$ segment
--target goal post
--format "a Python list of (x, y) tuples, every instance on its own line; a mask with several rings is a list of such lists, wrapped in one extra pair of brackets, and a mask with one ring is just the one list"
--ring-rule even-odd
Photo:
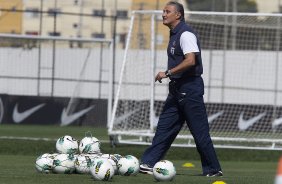
[[(204, 69), (203, 77), (205, 84), (205, 93), (204, 98), (206, 106), (211, 136), (216, 147), (229, 148), (282, 150), (282, 144), (282, 51), (282, 32), (281, 28), (282, 14), (237, 13), (201, 12), (185, 12), (185, 19), (198, 33), (201, 44)], [(122, 64), (114, 96), (113, 112), (109, 124), (108, 132), (114, 144), (122, 143), (133, 144), (150, 144), (165, 100), (168, 93), (168, 79), (161, 83), (154, 83), (154, 75), (159, 71), (165, 71), (167, 66), (166, 48), (169, 37), (169, 30), (162, 23), (161, 11), (133, 11)], [(172, 146), (195, 146), (192, 135), (185, 124), (174, 142)]]

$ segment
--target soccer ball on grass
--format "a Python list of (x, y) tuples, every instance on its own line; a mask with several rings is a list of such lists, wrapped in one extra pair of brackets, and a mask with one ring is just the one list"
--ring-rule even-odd
[(92, 158), (91, 155), (83, 154), (79, 155), (78, 155), (75, 161), (75, 169), (77, 173), (84, 174), (90, 173), (90, 168), (93, 164), (94, 166), (94, 159), (90, 159)]
[(53, 169), (53, 163), (54, 157), (57, 155), (53, 154), (46, 153), (41, 155), (36, 159), (35, 166), (35, 167), (38, 172), (45, 173), (50, 173)]
[(89, 154), (96, 153), (100, 153), (100, 142), (97, 138), (93, 137), (85, 137), (80, 141), (79, 148), (79, 152), (82, 153)]
[(117, 176), (118, 172), (118, 167), (117, 166), (118, 162), (118, 158), (113, 154), (104, 154), (100, 156), (102, 157), (100, 158), (104, 158), (108, 160), (112, 165), (114, 169), (114, 172)]
[(154, 165), (153, 170), (153, 174), (154, 178), (158, 181), (172, 181), (176, 174), (176, 172), (175, 168), (172, 162), (167, 160), (161, 160)]
[(54, 173), (65, 174), (70, 174), (74, 172), (75, 170), (75, 159), (76, 159), (74, 155), (72, 154), (59, 154), (54, 158), (53, 165), (54, 166), (53, 171)]
[(109, 181), (113, 176), (114, 174), (114, 169), (111, 163), (105, 158), (98, 158), (94, 160), (94, 165), (90, 167), (90, 172), (94, 179), (95, 180)]
[(78, 141), (72, 137), (68, 135), (66, 135), (64, 136), (59, 138), (56, 143), (56, 150), (59, 152), (57, 153), (66, 154), (73, 154), (78, 152)]
[(120, 158), (117, 165), (118, 165), (118, 173), (121, 175), (128, 176), (132, 175), (136, 175), (139, 171), (139, 160), (135, 157), (131, 155), (127, 155), (122, 158)]

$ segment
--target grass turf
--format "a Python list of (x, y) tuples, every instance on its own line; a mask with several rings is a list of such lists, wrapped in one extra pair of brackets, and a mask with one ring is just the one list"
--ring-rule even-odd
[[(274, 180), (276, 164), (275, 162), (242, 162), (226, 161), (222, 162), (222, 166), (224, 169), (224, 177), (218, 178), (208, 178), (201, 176), (196, 176), (201, 170), (199, 161), (188, 160), (196, 166), (192, 168), (187, 168), (181, 167), (185, 160), (173, 160), (174, 163), (177, 169), (177, 175), (172, 183), (176, 183), (183, 184), (181, 183), (203, 184), (212, 183), (216, 181), (224, 181), (225, 183), (234, 184), (272, 184)], [(90, 175), (74, 174), (47, 174), (37, 173), (35, 170), (34, 164), (36, 157), (29, 155), (1, 155), (0, 183), (3, 184), (39, 184), (37, 183), (43, 184), (58, 183), (62, 184), (77, 183), (103, 183), (96, 181), (94, 182)], [(136, 183), (134, 184), (156, 183), (153, 177), (149, 175), (138, 174), (137, 176), (114, 176), (112, 182), (117, 184)]]
[[(0, 184), (7, 184), (19, 183), (23, 184), (66, 183), (103, 183), (94, 180), (88, 175), (70, 174), (72, 175), (56, 174), (42, 174), (36, 172), (34, 165), (37, 156), (46, 152), (55, 152), (55, 140), (64, 135), (71, 135), (77, 139), (81, 139), (87, 131), (92, 130), (93, 135), (101, 140), (108, 140), (106, 130), (102, 128), (84, 127), (74, 127), (40, 126), (18, 125), (0, 125), (0, 136), (32, 137), (47, 138), (51, 138), (51, 141), (39, 141), (12, 139), (0, 139), (0, 163), (1, 167), (0, 172)], [(277, 166), (277, 162), (281, 154), (280, 151), (237, 150), (227, 149), (216, 149), (219, 158), (224, 172), (224, 177), (220, 178), (208, 178), (195, 175), (202, 173), (198, 154), (195, 148), (171, 148), (165, 158), (173, 161), (176, 166), (177, 171), (177, 175), (172, 183), (180, 183), (207, 184), (212, 183), (217, 180), (230, 184), (273, 184)], [(131, 154), (139, 158), (147, 146), (125, 145), (120, 145), (113, 149), (109, 143), (102, 143), (102, 152), (107, 153), (118, 153), (122, 155)], [(118, 184), (125, 183), (156, 183), (152, 176), (139, 174), (136, 176), (114, 176), (112, 182)], [(186, 162), (194, 163), (195, 167), (189, 168), (181, 167)]]

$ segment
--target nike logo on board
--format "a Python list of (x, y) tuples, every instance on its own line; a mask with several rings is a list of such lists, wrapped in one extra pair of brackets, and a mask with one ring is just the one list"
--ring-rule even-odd
[(219, 112), (211, 115), (208, 117), (208, 121), (210, 125), (213, 121), (224, 113), (223, 109), (222, 111)]
[(140, 110), (141, 109), (138, 109), (128, 112), (127, 113), (122, 115), (118, 117), (116, 117), (115, 124), (119, 124), (123, 122), (123, 121), (127, 119), (132, 115), (136, 113), (136, 112)]
[(278, 126), (282, 124), (282, 116), (281, 118), (275, 119), (272, 123), (272, 128), (274, 129)]
[(18, 109), (18, 104), (16, 104), (13, 111), (12, 117), (14, 122), (16, 123), (20, 123), (27, 118), (32, 114), (44, 106), (46, 104), (41, 104), (29, 109), (22, 112), (19, 112)]
[(70, 124), (74, 121), (82, 116), (88, 112), (93, 108), (94, 108), (94, 105), (93, 105), (89, 107), (85, 109), (84, 109), (72, 114), (68, 115), (66, 111), (66, 108), (63, 109), (61, 116), (61, 126), (65, 126)]
[(243, 117), (244, 113), (243, 111), (240, 115), (238, 123), (238, 128), (241, 130), (245, 130), (252, 126), (254, 124), (258, 121), (267, 114), (266, 113), (266, 112), (260, 114), (254, 117), (247, 120), (244, 120)]

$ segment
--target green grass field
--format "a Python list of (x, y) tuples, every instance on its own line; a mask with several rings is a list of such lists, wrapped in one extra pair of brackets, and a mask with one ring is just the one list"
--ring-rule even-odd
[[(103, 153), (118, 153), (122, 155), (131, 154), (139, 158), (147, 146), (122, 145), (112, 148), (108, 142), (107, 129), (91, 127), (76, 127), (72, 126), (68, 127), (50, 126), (11, 125), (0, 125), (0, 131), (0, 184), (60, 184), (81, 183), (85, 184), (90, 183), (106, 183), (93, 180), (90, 175), (68, 174), (45, 174), (37, 173), (34, 166), (37, 156), (47, 152), (55, 152), (55, 145), (57, 138), (66, 135), (70, 135), (78, 139), (82, 139), (86, 131), (91, 131), (94, 136), (103, 141), (101, 146)], [(176, 148), (172, 147), (166, 155), (166, 159), (173, 161), (176, 167), (177, 175), (171, 183), (187, 184), (211, 184), (216, 181), (223, 181), (229, 184), (273, 184), (276, 172), (278, 159), (281, 155), (280, 151), (237, 150), (229, 149), (216, 149), (219, 158), (224, 172), (224, 177), (218, 178), (208, 178), (196, 175), (201, 174), (201, 168), (198, 154), (195, 148)], [(140, 183), (157, 183), (151, 175), (145, 175), (139, 174), (136, 176), (114, 176), (111, 183), (122, 184), (132, 183), (136, 184)], [(20, 138), (48, 138), (48, 140), (28, 140)], [(194, 164), (194, 167), (188, 168), (181, 166), (188, 162)]]

